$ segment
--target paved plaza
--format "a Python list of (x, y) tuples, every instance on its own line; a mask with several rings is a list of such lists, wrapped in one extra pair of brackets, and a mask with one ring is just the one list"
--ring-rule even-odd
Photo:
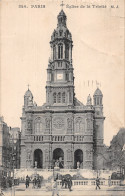
[[(95, 190), (95, 187), (93, 186), (88, 186), (81, 188), (77, 189), (73, 188), (71, 192), (69, 190), (65, 189), (60, 189), (59, 192), (59, 196), (107, 196), (105, 195), (112, 196), (125, 196), (125, 186), (114, 186), (110, 187), (104, 186), (99, 190)], [(43, 187), (40, 189), (33, 189), (30, 185), (30, 187), (26, 189), (24, 184), (16, 187), (15, 188), (15, 196), (48, 196), (52, 196), (52, 191), (47, 191), (45, 187)], [(9, 190), (3, 191), (3, 192), (5, 196), (14, 196), (12, 193), (11, 189), (7, 189)]]

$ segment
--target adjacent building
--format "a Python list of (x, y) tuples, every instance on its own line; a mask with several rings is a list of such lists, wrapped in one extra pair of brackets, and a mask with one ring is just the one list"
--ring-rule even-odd
[(13, 127), (15, 128), (10, 128), (10, 132), (9, 130), (10, 136), (10, 146), (14, 157), (14, 164), (13, 162), (12, 160), (11, 163), (11, 168), (13, 167), (13, 163), (14, 165), (14, 168), (19, 169), (20, 167), (20, 140), (21, 142), (20, 138), (21, 140), (20, 136), (21, 138), (20, 128), (18, 127)]
[(10, 138), (9, 129), (10, 129), (6, 123), (4, 122), (4, 118), (2, 117), (0, 117), (0, 184), (2, 179), (5, 175), (7, 178), (8, 174), (9, 176), (11, 172), (10, 163), (10, 150), (11, 152), (10, 143)]
[(67, 19), (66, 15), (62, 9), (57, 17), (57, 28), (53, 31), (50, 42), (51, 52), (51, 57), (50, 57), (47, 69), (46, 94), (46, 103), (39, 107), (33, 100), (33, 95), (29, 87), (24, 96), (24, 103), (21, 120), (21, 168), (31, 168), (35, 167), (40, 168), (53, 168), (54, 164), (59, 163), (60, 168), (75, 168), (79, 167), (85, 169), (98, 169), (100, 166), (100, 160), (98, 154), (102, 151), (103, 145), (103, 126), (105, 118), (103, 114), (103, 94), (99, 88), (96, 89), (92, 99), (90, 95), (88, 95), (86, 104), (81, 103), (76, 97), (75, 93), (74, 78), (74, 70), (72, 60), (72, 56), (73, 42), (71, 33), (67, 27), (66, 21)]

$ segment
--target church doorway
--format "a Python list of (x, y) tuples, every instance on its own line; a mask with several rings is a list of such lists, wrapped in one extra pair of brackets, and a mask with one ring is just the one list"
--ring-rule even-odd
[(83, 151), (79, 149), (75, 151), (74, 154), (74, 167), (75, 169), (79, 168), (83, 168)]
[(43, 167), (43, 154), (41, 150), (40, 149), (36, 149), (34, 152), (34, 167), (41, 168)]
[(60, 168), (64, 168), (64, 153), (62, 149), (60, 148), (58, 148), (54, 150), (53, 153), (53, 165), (59, 167)]

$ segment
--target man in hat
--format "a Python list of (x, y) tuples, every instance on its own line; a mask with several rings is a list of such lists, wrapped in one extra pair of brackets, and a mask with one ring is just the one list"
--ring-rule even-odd
[(96, 191), (98, 187), (100, 190), (100, 185), (99, 187), (100, 183), (100, 180), (98, 176), (97, 175), (96, 182)]

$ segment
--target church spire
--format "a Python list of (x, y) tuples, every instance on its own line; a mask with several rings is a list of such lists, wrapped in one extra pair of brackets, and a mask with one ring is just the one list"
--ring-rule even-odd
[(65, 13), (64, 13), (63, 9), (62, 9), (59, 14), (57, 18), (58, 18), (58, 22), (57, 26), (59, 27), (63, 26), (66, 27), (66, 22), (67, 18)]
[[(66, 25), (66, 21), (67, 19), (66, 15), (62, 9), (58, 15), (57, 17), (58, 19), (57, 27), (52, 34), (50, 43), (51, 49), (51, 55), (48, 66), (47, 73), (47, 87), (46, 85), (47, 93), (46, 102), (51, 105), (59, 104), (67, 106), (68, 105), (73, 105), (74, 103), (74, 78), (73, 74), (72, 57), (72, 51), (73, 45), (72, 36)], [(52, 99), (53, 96), (53, 101)]]

